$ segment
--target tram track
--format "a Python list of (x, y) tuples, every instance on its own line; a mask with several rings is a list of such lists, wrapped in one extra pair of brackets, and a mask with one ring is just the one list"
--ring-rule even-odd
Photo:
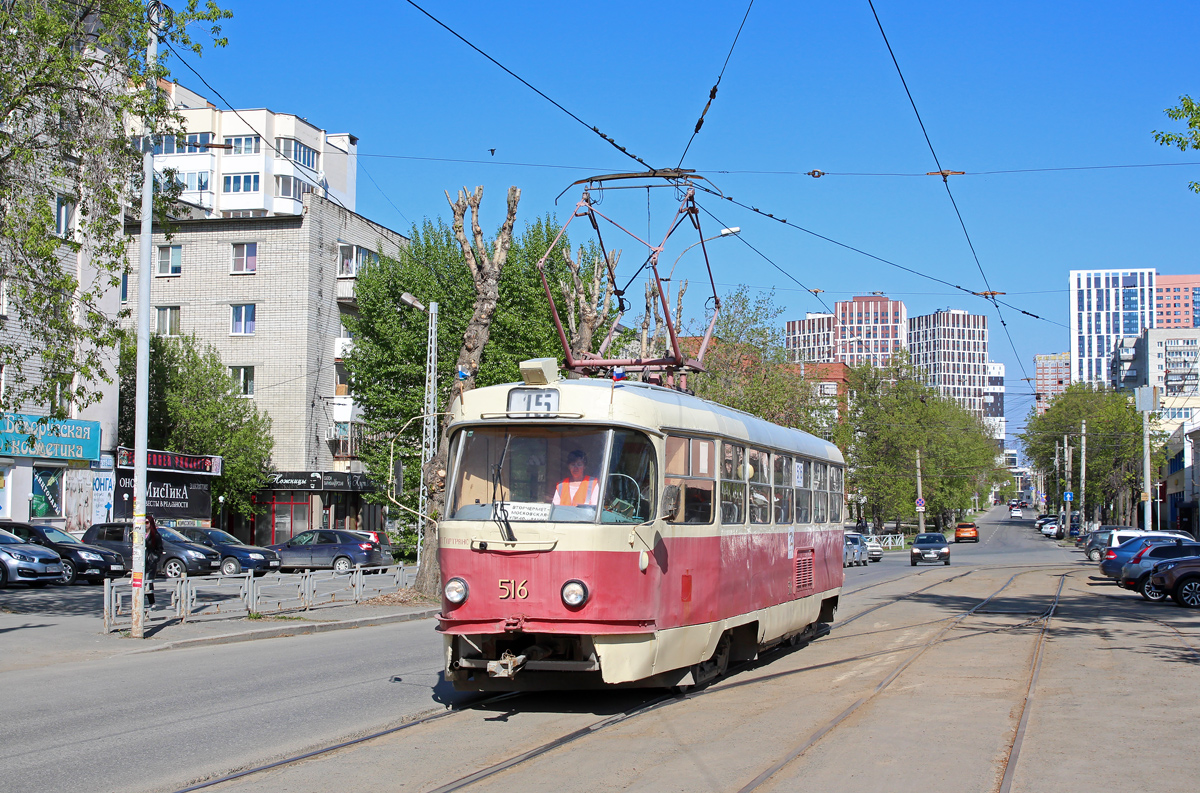
[[(868, 697), (852, 706), (855, 710), (892, 682), (922, 654), (934, 645), (1022, 627), (1031, 621), (946, 638), (945, 634), (967, 617), (976, 614), (1021, 575), (1060, 565), (1020, 565), (1031, 569), (1015, 574), (1001, 587), (968, 611), (938, 620), (888, 629), (897, 630), (950, 621), (930, 642), (891, 648), (718, 686), (709, 686), (682, 694), (660, 695), (487, 766), (443, 785), (429, 789), (429, 793), (450, 793), (470, 787), (489, 778), (632, 719), (666, 707), (746, 686), (754, 686), (806, 672), (894, 654), (899, 651), (917, 649), (916, 653), (899, 667)], [(226, 784), (251, 775), (298, 764), (311, 759), (376, 740), (413, 728), (506, 702), (518, 703), (527, 695), (521, 691), (480, 698), (457, 707), (419, 717), (405, 723), (268, 763), (244, 769), (179, 789), (174, 793), (189, 793)], [(817, 631), (802, 644), (867, 635), (827, 636), (830, 632), (886, 607), (900, 603), (945, 584), (962, 579), (989, 567), (976, 567), (932, 583), (917, 590), (901, 594)], [(725, 678), (775, 662), (780, 652), (795, 649), (781, 645), (765, 651), (759, 658), (730, 667)], [(833, 729), (835, 725), (824, 729), (806, 744), (804, 750)], [(854, 590), (850, 594), (909, 577), (905, 576)]]

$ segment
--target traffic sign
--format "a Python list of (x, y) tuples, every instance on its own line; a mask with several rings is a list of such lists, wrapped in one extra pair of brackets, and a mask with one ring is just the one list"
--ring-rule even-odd
[(916, 512), (920, 513), (924, 513), (926, 510), (924, 506), (917, 506), (916, 508)]
[(1063, 494), (1064, 500), (1068, 502), (1073, 502), (1073, 492), (1068, 491)]
[(917, 508), (923, 510), (925, 506), (925, 500), (921, 497), (917, 498), (915, 503)]

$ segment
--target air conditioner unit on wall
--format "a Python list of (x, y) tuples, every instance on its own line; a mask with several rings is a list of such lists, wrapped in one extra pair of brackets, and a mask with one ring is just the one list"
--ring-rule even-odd
[(338, 434), (336, 425), (331, 425), (326, 427), (325, 434), (325, 441), (334, 441), (338, 439)]

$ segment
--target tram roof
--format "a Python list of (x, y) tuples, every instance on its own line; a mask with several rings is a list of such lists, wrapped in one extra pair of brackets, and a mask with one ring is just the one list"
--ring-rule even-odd
[[(558, 389), (562, 393), (579, 388), (598, 389), (608, 392), (615, 387), (621, 395), (622, 413), (634, 409), (631, 399), (652, 404), (656, 415), (640, 417), (638, 423), (665, 429), (679, 429), (699, 434), (708, 433), (745, 440), (748, 445), (791, 450), (804, 455), (845, 462), (837, 446), (810, 433), (772, 423), (745, 412), (677, 390), (639, 382), (622, 382), (614, 385), (610, 379), (581, 378), (557, 381), (545, 387)], [(524, 387), (529, 387), (522, 383), (510, 383), (477, 389), (475, 393)], [(594, 420), (594, 416), (585, 414), (587, 419)], [(609, 403), (607, 392), (603, 401)]]

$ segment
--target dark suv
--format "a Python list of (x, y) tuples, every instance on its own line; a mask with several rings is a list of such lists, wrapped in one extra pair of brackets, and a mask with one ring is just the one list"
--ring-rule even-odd
[(93, 584), (101, 583), (106, 578), (118, 578), (126, 575), (127, 569), (121, 554), (99, 546), (85, 544), (71, 535), (51, 526), (22, 523), (0, 523), (0, 527), (16, 535), (27, 543), (51, 549), (61, 555), (63, 572), (62, 583), (69, 585), (82, 578)]
[(1152, 585), (1167, 593), (1181, 606), (1188, 608), (1200, 608), (1200, 558), (1193, 557), (1176, 561), (1167, 561), (1158, 563), (1151, 572), (1150, 579)]
[[(209, 548), (192, 543), (172, 529), (159, 527), (164, 547), (157, 571), (172, 579), (184, 575), (205, 575), (217, 572), (221, 559), (220, 554)], [(85, 533), (83, 539), (84, 543), (98, 545), (121, 554), (127, 566), (132, 570), (132, 523), (105, 523), (92, 525)]]

